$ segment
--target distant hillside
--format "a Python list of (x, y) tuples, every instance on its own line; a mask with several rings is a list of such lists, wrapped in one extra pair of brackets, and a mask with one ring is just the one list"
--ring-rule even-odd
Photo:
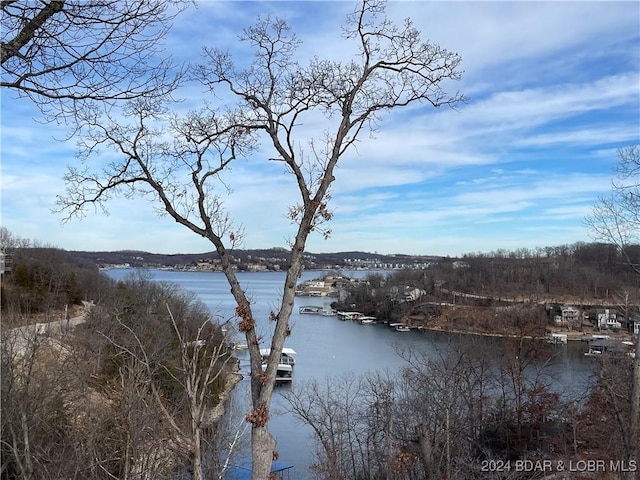
[[(215, 251), (191, 254), (161, 254), (132, 250), (123, 250), (108, 252), (72, 251), (68, 252), (72, 257), (80, 261), (93, 263), (100, 267), (119, 265), (128, 265), (135, 268), (152, 268), (156, 267), (182, 268), (205, 263), (216, 264), (219, 258)], [(305, 253), (305, 268), (389, 268), (423, 266), (441, 261), (443, 257), (429, 256), (415, 256), (402, 254), (384, 255), (366, 252), (352, 251), (335, 253)], [(287, 268), (289, 252), (282, 248), (263, 249), (234, 250), (230, 252), (234, 262), (240, 266), (255, 265), (278, 266), (277, 270)]]

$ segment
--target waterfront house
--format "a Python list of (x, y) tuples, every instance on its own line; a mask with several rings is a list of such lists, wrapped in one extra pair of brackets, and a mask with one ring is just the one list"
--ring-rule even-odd
[(414, 302), (424, 295), (426, 295), (426, 291), (418, 288), (414, 288), (407, 286), (404, 291), (404, 301), (407, 302)]
[(574, 307), (566, 306), (561, 309), (561, 324), (570, 328), (580, 327), (582, 322), (582, 316), (580, 310)]
[(617, 317), (617, 313), (615, 310), (605, 309), (596, 309), (596, 325), (599, 330), (606, 329), (621, 329), (621, 324)]
[(629, 318), (621, 320), (621, 323), (626, 331), (635, 335), (640, 335), (640, 314), (635, 314)]

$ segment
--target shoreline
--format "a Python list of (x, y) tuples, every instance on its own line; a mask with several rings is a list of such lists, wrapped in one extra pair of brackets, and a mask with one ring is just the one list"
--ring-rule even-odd
[[(626, 332), (621, 332), (601, 331), (600, 333), (594, 332), (584, 332), (553, 330), (547, 330), (545, 336), (537, 335), (523, 335), (504, 333), (487, 332), (468, 330), (463, 330), (451, 329), (443, 327), (435, 327), (407, 325), (411, 330), (426, 331), (444, 333), (452, 333), (462, 335), (472, 335), (489, 337), (525, 339), (532, 340), (543, 340), (547, 341), (551, 339), (551, 334), (555, 333), (559, 333), (567, 335), (567, 341), (576, 342), (574, 341), (587, 342), (594, 340), (594, 335), (606, 335), (615, 340), (625, 341), (626, 340), (633, 340), (634, 336)], [(388, 322), (379, 322), (382, 323), (388, 326)]]

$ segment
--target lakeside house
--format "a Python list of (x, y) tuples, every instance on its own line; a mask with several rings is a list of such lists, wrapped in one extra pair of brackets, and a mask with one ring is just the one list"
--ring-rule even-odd
[(616, 329), (616, 330), (621, 328), (621, 322), (617, 320), (617, 313), (615, 310), (607, 309), (598, 309), (595, 311), (596, 319), (596, 326), (599, 330), (604, 329)]
[(630, 318), (623, 320), (625, 326), (627, 331), (636, 335), (640, 335), (640, 314), (636, 314)]
[(391, 298), (402, 303), (412, 303), (417, 301), (427, 293), (425, 290), (410, 286), (405, 286), (404, 288), (396, 287), (392, 287), (390, 293)]
[(418, 288), (414, 288), (407, 286), (404, 291), (404, 301), (407, 302), (414, 302), (423, 296), (426, 295), (426, 291)]
[[(581, 311), (575, 307), (570, 306), (566, 306), (561, 309), (560, 326), (567, 327), (570, 329), (577, 328), (581, 327), (583, 315)], [(556, 319), (556, 325), (558, 322), (556, 317)]]
[(351, 285), (358, 282), (360, 280), (337, 275), (328, 275), (323, 278), (319, 278), (305, 281), (296, 286), (296, 290), (295, 294), (298, 296), (302, 296), (325, 297), (325, 296), (336, 297), (343, 291)]

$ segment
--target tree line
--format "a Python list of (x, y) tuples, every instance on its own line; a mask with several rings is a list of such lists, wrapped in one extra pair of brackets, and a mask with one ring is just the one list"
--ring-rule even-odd
[(72, 309), (83, 301), (99, 300), (108, 288), (108, 279), (100, 273), (94, 263), (75, 260), (68, 252), (39, 241), (19, 237), (11, 232), (5, 227), (0, 227), (0, 242), (6, 269), (0, 286), (2, 321), (4, 329), (34, 323), (34, 316), (38, 316), (38, 321), (58, 320), (65, 315), (65, 310)]
[[(484, 308), (514, 305), (504, 299), (518, 299), (529, 306), (518, 315), (542, 326), (541, 336), (550, 318), (552, 308), (558, 315), (560, 306), (570, 304), (606, 305), (616, 309), (626, 318), (637, 314), (640, 302), (637, 273), (625, 261), (626, 257), (611, 244), (584, 242), (536, 250), (519, 249), (513, 252), (504, 251), (485, 253), (467, 254), (458, 259), (449, 259), (434, 263), (429, 268), (418, 270), (409, 269), (393, 271), (386, 274), (376, 273), (368, 274), (364, 280), (350, 287), (345, 298), (333, 306), (342, 310), (355, 308), (368, 315), (396, 321), (413, 312), (436, 318), (441, 312), (440, 303), (453, 303)], [(407, 287), (421, 291), (420, 297), (406, 302), (403, 293)], [(492, 314), (491, 322), (495, 325), (496, 321)], [(468, 298), (455, 293), (469, 294)], [(465, 321), (469, 323), (472, 319), (468, 316)], [(510, 311), (509, 316), (514, 317), (515, 313)]]

